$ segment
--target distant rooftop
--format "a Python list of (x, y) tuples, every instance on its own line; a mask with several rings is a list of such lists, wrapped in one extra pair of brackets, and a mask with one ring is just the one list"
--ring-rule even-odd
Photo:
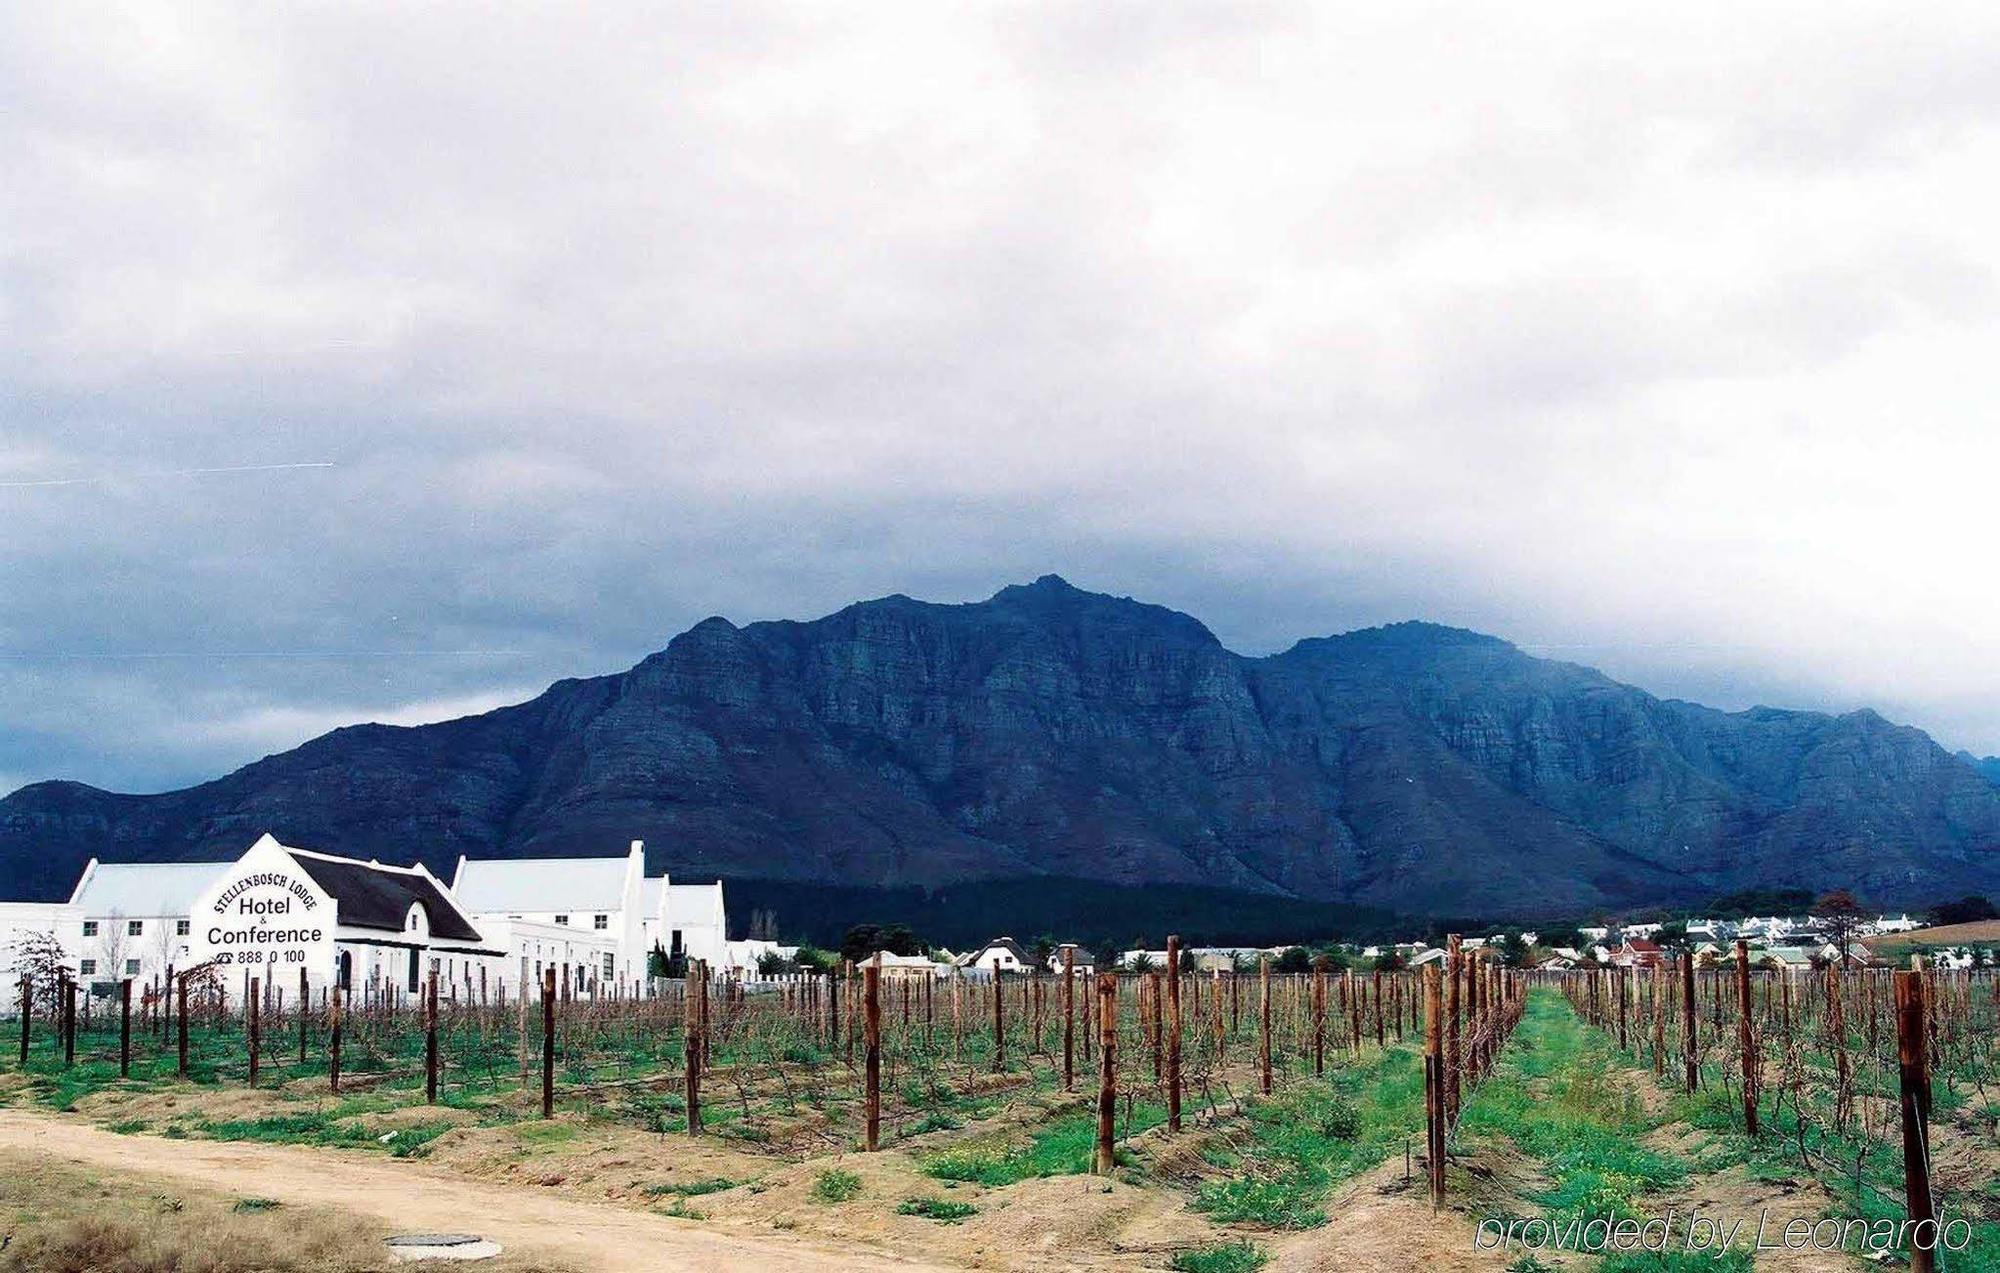
[(628, 856), (623, 852), (609, 856), (581, 858), (493, 859), (465, 860), (452, 886), (461, 906), (474, 913), (489, 914), (583, 911), (605, 912), (622, 909)]
[(72, 899), (87, 916), (184, 916), (191, 912), (194, 899), (216, 879), (218, 873), (233, 860), (190, 863), (99, 863)]

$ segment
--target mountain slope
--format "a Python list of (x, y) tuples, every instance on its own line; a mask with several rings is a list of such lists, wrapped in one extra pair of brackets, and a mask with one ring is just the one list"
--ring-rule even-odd
[(115, 795), (68, 783), (39, 783), (0, 801), (0, 868), (12, 896), (52, 896), (68, 888), (84, 858), (189, 859), (233, 853), (266, 828), (300, 844), (450, 865), (458, 855), (599, 852), (644, 837), (656, 871), (883, 887), (1022, 877), (1204, 886), (1427, 913), (1551, 914), (1768, 884), (1845, 885), (1888, 904), (2000, 887), (2000, 788), (1920, 733), (1864, 712), (1841, 716), (1762, 709), (1733, 714), (1653, 697), (1582, 667), (1531, 658), (1496, 638), (1414, 622), (1305, 642), (1267, 659), (1236, 656), (1188, 615), (1075, 589), (1053, 575), (968, 605), (935, 605), (893, 595), (807, 623), (703, 621), (622, 675), (559, 682), (532, 702), (434, 726), (345, 728), (196, 788), (154, 796)]

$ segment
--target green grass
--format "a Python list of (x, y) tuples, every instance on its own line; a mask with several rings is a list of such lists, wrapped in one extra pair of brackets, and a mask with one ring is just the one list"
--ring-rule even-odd
[[(1637, 1093), (1616, 1074), (1629, 1067), (1600, 1032), (1588, 1028), (1553, 991), (1531, 994), (1521, 1022), (1492, 1077), (1469, 1098), (1457, 1129), (1461, 1137), (1504, 1137), (1541, 1162), (1554, 1185), (1532, 1196), (1556, 1228), (1598, 1219), (1643, 1219), (1640, 1199), (1687, 1177), (1687, 1161), (1646, 1147), (1643, 1136), (1666, 1120), (1647, 1114)], [(1633, 1271), (1674, 1268), (1669, 1264), (1638, 1262), (1623, 1254), (1617, 1267)]]
[(233, 1211), (239, 1213), (250, 1213), (268, 1211), (278, 1209), (281, 1205), (278, 1201), (266, 1198), (248, 1197), (238, 1200), (232, 1207)]
[(549, 1121), (545, 1122), (523, 1122), (514, 1127), (514, 1136), (523, 1143), (534, 1146), (548, 1146), (566, 1143), (574, 1139), (579, 1133), (579, 1128), (572, 1124)]
[(310, 1111), (245, 1119), (203, 1121), (196, 1124), (194, 1130), (210, 1139), (368, 1149), (391, 1153), (395, 1157), (423, 1156), (431, 1142), (454, 1126), (448, 1122), (414, 1123), (392, 1128), (372, 1127), (358, 1119), (343, 1119), (333, 1112)]
[(1270, 1260), (1268, 1253), (1248, 1240), (1213, 1245), (1177, 1252), (1173, 1258), (1170, 1267), (1178, 1273), (1254, 1273)]
[(1215, 1152), (1208, 1161), (1230, 1173), (1199, 1188), (1193, 1206), (1218, 1222), (1254, 1224), (1277, 1229), (1307, 1229), (1326, 1223), (1322, 1202), (1337, 1185), (1388, 1157), (1422, 1129), (1423, 1087), (1421, 1060), (1413, 1051), (1393, 1047), (1358, 1064), (1330, 1069), (1324, 1079), (1303, 1082), (1248, 1107), (1250, 1140), (1239, 1153)]
[(715, 1177), (688, 1182), (672, 1182), (652, 1184), (645, 1187), (644, 1192), (650, 1196), (673, 1195), (683, 1197), (700, 1196), (723, 1191), (734, 1187), (741, 1182), (722, 1177)]
[[(923, 1157), (918, 1165), (924, 1173), (938, 1179), (1000, 1187), (1026, 1179), (1088, 1173), (1093, 1167), (1096, 1141), (1096, 1115), (1091, 1113), (1063, 1116), (1044, 1125), (1026, 1142), (990, 1141), (954, 1146)], [(1135, 1104), (1129, 1125), (1120, 1129), (1130, 1136), (1165, 1122), (1165, 1108), (1143, 1102)]]
[(971, 1204), (951, 1200), (917, 1197), (904, 1200), (897, 1208), (897, 1214), (921, 1217), (944, 1223), (957, 1223), (977, 1213), (977, 1207)]
[(863, 1188), (863, 1182), (858, 1174), (844, 1169), (831, 1168), (818, 1173), (812, 1188), (812, 1196), (818, 1201), (831, 1204), (845, 1203), (859, 1196)]

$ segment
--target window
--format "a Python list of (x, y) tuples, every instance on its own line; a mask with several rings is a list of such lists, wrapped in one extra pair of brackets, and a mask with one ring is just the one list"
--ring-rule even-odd
[(593, 917), (593, 928), (600, 931), (608, 929), (608, 915), (602, 914), (598, 914)]
[(603, 957), (603, 978), (607, 983), (615, 978), (615, 956), (607, 952)]
[(176, 919), (175, 936), (188, 936), (190, 932), (190, 920), (186, 919)]
[(129, 959), (125, 961), (125, 976), (137, 976), (140, 970), (140, 961), (137, 959)]
[(86, 938), (94, 937), (98, 935), (98, 921), (87, 920), (83, 922), (82, 935)]
[(561, 925), (567, 926), (569, 923), (569, 916), (566, 914), (558, 914), (554, 916), (554, 924)]
[(82, 959), (79, 963), (79, 974), (86, 976), (95, 974), (97, 970), (97, 961), (93, 959)]
[(129, 920), (127, 924), (127, 932), (129, 936), (142, 936), (144, 927), (143, 920)]

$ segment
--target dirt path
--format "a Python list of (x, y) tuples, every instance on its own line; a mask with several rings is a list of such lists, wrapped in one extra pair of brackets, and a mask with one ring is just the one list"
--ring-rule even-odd
[(105, 1170), (139, 1172), (184, 1180), (213, 1190), (298, 1204), (331, 1206), (405, 1231), (473, 1231), (515, 1250), (539, 1252), (590, 1273), (652, 1273), (661, 1268), (759, 1273), (832, 1273), (847, 1270), (918, 1273), (949, 1268), (867, 1251), (832, 1251), (778, 1238), (749, 1238), (705, 1232), (695, 1223), (468, 1180), (415, 1163), (320, 1148), (119, 1135), (86, 1125), (13, 1110), (0, 1110), (0, 1146)]

